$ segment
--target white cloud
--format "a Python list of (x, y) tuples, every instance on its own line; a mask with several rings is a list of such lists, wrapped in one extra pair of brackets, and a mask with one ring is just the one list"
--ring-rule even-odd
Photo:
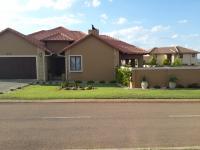
[(7, 13), (15, 13), (24, 12), (35, 11), (44, 8), (49, 8), (53, 9), (58, 10), (68, 9), (74, 4), (75, 0), (28, 0), (24, 2), (20, 0), (8, 0), (1, 3), (0, 8), (0, 12)]
[(180, 35), (177, 34), (175, 34), (170, 37), (173, 39), (179, 38), (177, 37)]
[(142, 47), (147, 48), (151, 48), (156, 46), (165, 45), (165, 46), (169, 44), (167, 43), (169, 38), (167, 39), (162, 37), (166, 34), (168, 34), (170, 27), (168, 26), (157, 25), (149, 28), (145, 28), (144, 26), (134, 26), (127, 28), (116, 30), (112, 31), (108, 33), (105, 34), (107, 34), (114, 37), (118, 38), (122, 40), (133, 44)]
[(113, 2), (113, 0), (108, 0), (109, 2)]
[(101, 2), (100, 0), (87, 0), (86, 2), (85, 0), (85, 5), (89, 7), (96, 7), (100, 6)]
[[(24, 30), (22, 31), (26, 33), (32, 32), (32, 30), (36, 30), (43, 29), (51, 28), (59, 26), (69, 26), (82, 23), (82, 21), (78, 16), (72, 15), (54, 16), (47, 17), (43, 18), (30, 17), (17, 15), (13, 15), (13, 16), (8, 18), (4, 18), (4, 20), (0, 25), (0, 30), (4, 29), (5, 28), (10, 27), (20, 31)], [(1, 19), (1, 15), (0, 17)]]
[(179, 20), (178, 23), (180, 24), (184, 24), (188, 23), (188, 20), (186, 19), (182, 19), (184, 20)]
[(167, 26), (157, 25), (151, 28), (151, 32), (159, 32), (168, 30), (170, 27), (171, 26)]
[(106, 23), (108, 19), (107, 13), (106, 15), (105, 13), (100, 15), (101, 22)]
[(105, 20), (109, 19), (108, 18), (107, 14), (104, 13), (103, 15), (102, 13), (100, 17)]
[(41, 26), (45, 28), (59, 26), (63, 25), (64, 26), (68, 25), (69, 26), (73, 24), (77, 24), (82, 22), (82, 18), (80, 14), (70, 15), (71, 14), (64, 15), (50, 16), (41, 18), (40, 16), (38, 17), (34, 17), (29, 13), (36, 11), (40, 12), (43, 8), (45, 8), (57, 10), (61, 10), (65, 9), (66, 10), (70, 8), (74, 4), (76, 0), (29, 0), (22, 2), (24, 1), (18, 0), (7, 0), (1, 4), (0, 7), (0, 20), (3, 20), (0, 25), (0, 30), (5, 29), (3, 28), (11, 27), (17, 30), (22, 31), (30, 31), (41, 27)]
[(127, 22), (127, 19), (124, 17), (119, 17), (115, 23), (116, 24), (121, 25)]

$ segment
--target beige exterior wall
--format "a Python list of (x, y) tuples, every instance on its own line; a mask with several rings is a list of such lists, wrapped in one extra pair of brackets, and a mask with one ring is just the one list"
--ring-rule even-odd
[(175, 68), (148, 68), (134, 69), (133, 72), (132, 81), (133, 79), (133, 87), (140, 88), (141, 86), (141, 81), (144, 76), (145, 76), (148, 82), (150, 87), (153, 87), (158, 85), (162, 87), (167, 87), (170, 76), (176, 76), (178, 79), (177, 84), (180, 84), (184, 86), (188, 86), (189, 84), (196, 83), (200, 84), (200, 67), (177, 67)]
[[(167, 55), (161, 54), (157, 55), (155, 55), (157, 62), (158, 65), (163, 65), (163, 61), (167, 58)], [(147, 55), (143, 57), (145, 61), (145, 62), (150, 63), (151, 59), (152, 61), (153, 55), (148, 55), (150, 56)]]
[(166, 58), (167, 60), (167, 55), (157, 55), (156, 59), (157, 57), (157, 64), (159, 65), (163, 65), (163, 62)]
[(45, 52), (44, 51), (39, 49), (35, 46), (30, 43), (21, 37), (20, 37), (15, 34), (11, 32), (8, 31), (4, 33), (0, 36), (0, 56), (21, 56), (19, 57), (28, 56), (32, 56), (36, 57), (37, 77), (38, 80), (45, 80), (44, 68), (44, 62), (43, 64)]
[(70, 44), (69, 42), (63, 41), (65, 42), (60, 41), (56, 42), (58, 41), (50, 41), (45, 44), (47, 44), (47, 48), (52, 49), (55, 51), (59, 51), (58, 52), (62, 50)]
[(197, 65), (197, 55), (194, 56), (196, 57), (192, 57), (192, 54), (184, 54), (183, 53), (182, 64), (189, 65), (193, 65), (191, 64), (196, 65)]
[[(99, 40), (92, 36), (75, 46), (71, 49), (67, 51), (65, 55), (66, 55), (66, 75), (68, 80), (79, 80), (86, 81), (90, 80), (99, 81), (101, 80), (110, 81), (115, 79), (115, 67), (119, 65), (119, 52), (116, 50), (105, 44)], [(82, 61), (83, 71), (81, 72), (69, 72), (69, 55), (81, 55), (82, 57)]]

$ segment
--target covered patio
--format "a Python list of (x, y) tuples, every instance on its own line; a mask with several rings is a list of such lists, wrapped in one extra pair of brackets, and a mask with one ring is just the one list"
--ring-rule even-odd
[(132, 54), (120, 53), (120, 66), (124, 66), (128, 65), (134, 68), (138, 68), (143, 67), (143, 55), (145, 54)]

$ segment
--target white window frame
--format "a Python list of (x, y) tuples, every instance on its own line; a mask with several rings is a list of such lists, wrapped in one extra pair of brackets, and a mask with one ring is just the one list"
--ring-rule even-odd
[[(81, 72), (83, 72), (83, 59), (82, 55), (69, 55), (68, 59), (69, 59), (68, 63), (69, 65), (68, 64), (69, 70), (69, 72), (78, 72), (76, 73)], [(71, 67), (70, 63), (70, 58), (72, 57), (80, 57), (81, 59), (81, 70), (76, 71), (72, 70), (71, 69), (70, 65)]]

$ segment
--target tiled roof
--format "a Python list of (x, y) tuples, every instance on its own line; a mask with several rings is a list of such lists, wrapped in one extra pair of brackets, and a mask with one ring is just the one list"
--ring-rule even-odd
[(175, 46), (173, 47), (162, 47), (156, 48), (158, 47), (153, 48), (150, 52), (150, 54), (187, 54), (198, 53), (198, 52), (191, 49), (182, 47), (180, 46)]
[(144, 49), (137, 47), (133, 45), (129, 44), (125, 42), (114, 38), (106, 35), (100, 35), (100, 38), (111, 45), (112, 46), (114, 47), (120, 51), (124, 53), (131, 54), (143, 54), (147, 53)]
[(199, 53), (199, 52), (192, 49), (186, 48), (179, 46), (177, 46), (177, 48), (179, 51), (179, 53), (185, 54), (183, 53), (188, 54), (195, 54)]
[(74, 41), (74, 40), (65, 34), (61, 33), (56, 33), (48, 37), (43, 39), (43, 41)]
[[(36, 39), (41, 41), (44, 40), (48, 39), (50, 36), (51, 38), (50, 40), (52, 40), (52, 35), (53, 36), (56, 34), (60, 34), (65, 35), (65, 37), (67, 37), (71, 40), (76, 41), (84, 37), (85, 35), (85, 33), (78, 31), (72, 31), (67, 29), (63, 27), (59, 27), (49, 30), (42, 30), (38, 32), (33, 33), (29, 35), (28, 36)], [(59, 35), (59, 38), (58, 37), (58, 35), (55, 39), (55, 41), (57, 37), (58, 39), (58, 41), (60, 37), (62, 40), (63, 38), (63, 37), (61, 38), (61, 36)]]
[(37, 46), (37, 47), (42, 49), (43, 50), (50, 52), (50, 50), (46, 48), (44, 43), (37, 40), (31, 37), (25, 35), (15, 30), (10, 28), (7, 28), (3, 30), (0, 32), (0, 35), (8, 31), (13, 33), (18, 36), (24, 39), (35, 46)]
[(65, 48), (63, 51), (67, 50), (78, 44), (86, 39), (91, 36), (93, 36), (98, 39), (100, 40), (106, 44), (114, 48), (115, 49), (116, 49), (123, 53), (130, 54), (144, 54), (148, 53), (144, 50), (135, 46), (119, 40), (113, 38), (109, 36), (103, 35), (98, 35), (90, 34), (72, 44)]

